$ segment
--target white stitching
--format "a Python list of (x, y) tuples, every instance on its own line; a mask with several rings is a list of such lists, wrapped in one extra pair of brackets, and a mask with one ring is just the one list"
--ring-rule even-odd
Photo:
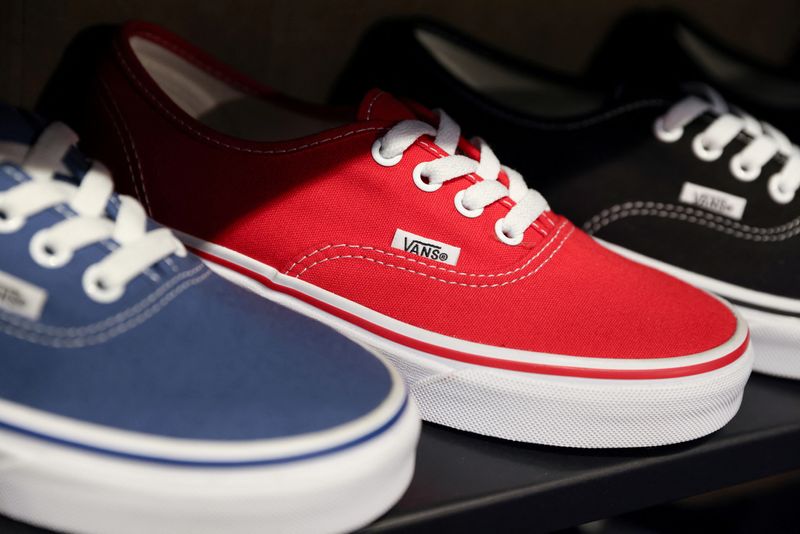
[(298, 279), (308, 270), (320, 264), (337, 259), (355, 259), (364, 260), (379, 264), (387, 267), (409, 272), (409, 273), (416, 274), (447, 284), (473, 288), (490, 288), (501, 287), (515, 283), (537, 273), (542, 268), (543, 268), (562, 247), (567, 240), (572, 234), (575, 229), (574, 226), (562, 239), (559, 244), (543, 262), (532, 271), (520, 277), (500, 283), (490, 284), (470, 284), (442, 279), (431, 275), (396, 265), (391, 264), (372, 258), (364, 256), (344, 255), (325, 258), (308, 266), (296, 276)]
[(195, 135), (211, 143), (230, 149), (243, 152), (261, 154), (280, 154), (296, 152), (301, 150), (337, 140), (364, 132), (371, 131), (385, 131), (386, 127), (372, 127), (353, 130), (335, 136), (322, 139), (298, 146), (285, 149), (271, 149), (273, 150), (247, 148), (229, 144), (210, 137), (204, 134), (187, 123), (173, 113), (156, 98), (143, 84), (132, 70), (123, 56), (118, 46), (116, 46), (115, 51), (121, 63), (131, 78), (137, 85), (150, 99), (154, 103), (166, 114), (173, 120), (177, 122)]
[(147, 31), (141, 31), (138, 35), (145, 36), (149, 40), (157, 43), (183, 58), (202, 70), (204, 70), (247, 94), (252, 95), (256, 94), (254, 88), (248, 86), (239, 81), (234, 79), (221, 71), (200, 59), (187, 50), (174, 43), (168, 41), (159, 36)]
[(74, 338), (60, 339), (56, 337), (49, 337), (37, 334), (31, 334), (19, 328), (8, 328), (0, 324), (0, 331), (23, 340), (38, 344), (59, 348), (79, 348), (103, 343), (128, 331), (140, 325), (157, 314), (178, 296), (190, 288), (204, 281), (212, 274), (209, 270), (195, 277), (187, 280), (167, 294), (157, 303), (142, 313), (133, 317), (128, 321), (120, 324), (105, 332), (91, 335), (84, 338)]
[[(109, 117), (119, 139), (124, 153), (130, 176), (134, 189), (135, 193), (139, 198), (143, 198), (143, 196), (139, 189), (137, 178), (134, 172), (133, 166), (128, 149), (117, 120), (104, 96), (99, 94), (99, 99), (102, 104), (104, 109)], [(109, 96), (109, 100), (111, 100), (108, 87), (104, 80), (101, 81), (105, 89), (105, 93)]]
[[(263, 149), (251, 149), (229, 144), (212, 138), (197, 130), (177, 116), (162, 104), (159, 99), (148, 90), (131, 68), (118, 45), (115, 45), (115, 52), (123, 67), (134, 82), (148, 97), (155, 104), (172, 119), (194, 134), (207, 141), (223, 147), (243, 152), (263, 154), (276, 154), (291, 153), (368, 131), (386, 131), (387, 127), (373, 127), (354, 130), (335, 136), (319, 140), (292, 148), (267, 150)], [(382, 92), (374, 97), (368, 109), (367, 118), (369, 118), (373, 105)], [(505, 198), (499, 202), (509, 208), (513, 207)], [(421, 145), (432, 148), (429, 144), (420, 141)], [(469, 175), (470, 179), (475, 182), (473, 176)]]
[[(124, 152), (134, 189), (138, 198), (143, 199), (147, 213), (152, 216), (153, 212), (146, 189), (141, 162), (132, 135), (116, 102), (107, 83), (101, 79), (102, 84), (109, 101), (113, 106), (119, 116), (119, 124), (112, 111), (101, 94), (100, 99), (113, 124), (121, 143)], [(141, 193), (137, 184), (137, 175), (134, 171), (129, 154), (122, 132), (119, 127), (121, 123), (127, 135), (138, 171), (138, 181), (141, 185)], [(170, 256), (163, 260), (175, 273), (179, 272), (179, 268)], [(145, 272), (154, 281), (158, 282), (158, 277), (154, 278), (149, 267)]]
[[(501, 277), (516, 273), (524, 269), (544, 252), (552, 243), (563, 229), (567, 222), (563, 222), (545, 245), (533, 256), (527, 260), (524, 264), (517, 268), (503, 273), (490, 273), (490, 274), (462, 272), (434, 265), (428, 264), (418, 260), (379, 249), (374, 247), (348, 244), (327, 245), (309, 253), (293, 263), (283, 274), (288, 274), (298, 265), (310, 257), (320, 252), (333, 248), (339, 248), (343, 247), (367, 250), (419, 264), (424, 267), (433, 268), (453, 274), (472, 277)], [(297, 277), (302, 276), (302, 271)]]
[[(142, 193), (138, 196), (143, 199), (148, 214), (152, 216), (152, 209), (147, 192), (142, 167), (131, 132), (118, 105), (115, 100), (109, 86), (102, 78), (101, 82), (108, 97), (109, 102), (111, 103), (119, 117), (119, 124), (121, 124), (125, 132), (133, 154), (138, 173), (134, 174), (132, 166), (129, 159), (125, 142), (122, 143), (129, 165), (129, 169), (135, 181), (137, 174), (138, 174), (138, 180), (141, 186)], [(116, 128), (117, 123), (112, 116)]]
[(132, 316), (142, 313), (165, 293), (178, 283), (197, 274), (203, 269), (203, 264), (199, 265), (174, 277), (167, 281), (160, 287), (146, 298), (129, 308), (99, 322), (79, 327), (57, 327), (26, 321), (18, 317), (0, 311), (0, 321), (12, 325), (21, 329), (39, 333), (53, 337), (79, 337), (107, 329), (117, 324), (128, 320)]
[(635, 201), (616, 205), (602, 211), (587, 221), (583, 226), (588, 233), (592, 234), (618, 220), (633, 216), (652, 216), (680, 220), (708, 227), (742, 239), (757, 241), (783, 241), (800, 233), (800, 217), (794, 219), (788, 223), (778, 226), (767, 228), (750, 226), (699, 210), (684, 206), (648, 201)]
[(374, 105), (379, 98), (385, 94), (383, 91), (379, 91), (373, 98), (370, 103), (368, 107), (366, 115), (366, 119), (369, 120), (371, 117), (372, 110)]
[[(106, 82), (101, 79), (104, 90), (108, 98), (107, 102), (103, 95), (98, 95), (104, 109), (110, 119), (120, 141), (136, 196), (144, 201), (146, 212), (152, 216), (152, 212), (143, 179), (143, 175), (141, 166), (130, 131), (125, 123), (120, 111), (114, 99)], [(138, 173), (138, 182), (141, 182), (141, 193), (137, 181), (137, 175), (134, 171), (127, 145), (125, 139), (119, 126), (120, 122), (125, 127), (137, 165)], [(158, 282), (160, 278), (149, 267), (144, 273), (154, 282)], [(170, 258), (165, 258), (167, 264), (172, 268), (173, 272), (178, 272), (178, 268)], [(113, 105), (120, 117), (119, 123), (112, 110), (109, 106), (108, 102)]]
[[(522, 266), (506, 273), (492, 274), (484, 274), (466, 273), (431, 265), (372, 247), (346, 244), (327, 245), (309, 253), (294, 262), (284, 273), (287, 274), (293, 270), (296, 266), (304, 261), (309, 257), (330, 248), (346, 247), (359, 248), (398, 257), (406, 260), (418, 263), (424, 266), (444, 270), (450, 273), (468, 276), (479, 277), (492, 277), (508, 275), (523, 269), (541, 253), (557, 236), (563, 228), (565, 223), (562, 223), (549, 242), (535, 256), (531, 258)], [(436, 146), (420, 140), (418, 143), (438, 157), (444, 157), (448, 155), (441, 151)], [(478, 182), (477, 177), (472, 173), (464, 176), (474, 183)], [(507, 199), (502, 199), (498, 201), (509, 209), (513, 207)], [(548, 235), (547, 231), (534, 224), (535, 228), (540, 231), (544, 236)], [(555, 224), (545, 213), (545, 217), (550, 224), (555, 228)]]

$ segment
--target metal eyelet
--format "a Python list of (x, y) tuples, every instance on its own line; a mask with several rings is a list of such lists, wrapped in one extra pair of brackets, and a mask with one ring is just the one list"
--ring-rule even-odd
[(415, 167), (413, 171), (413, 180), (416, 186), (423, 191), (428, 192), (435, 192), (440, 188), (442, 184), (436, 184), (430, 183), (425, 181), (424, 171), (426, 164), (424, 161)]
[(394, 157), (389, 158), (385, 157), (381, 154), (382, 141), (379, 137), (373, 144), (371, 149), (371, 153), (373, 158), (375, 162), (382, 166), (389, 167), (393, 166), (399, 163), (402, 159), (403, 155), (402, 153)]
[(484, 208), (470, 209), (464, 206), (463, 199), (465, 195), (465, 191), (463, 190), (457, 193), (454, 198), (454, 203), (456, 208), (459, 213), (466, 217), (471, 218), (475, 218), (480, 216), (484, 212)]
[(517, 236), (509, 236), (504, 233), (503, 228), (504, 219), (501, 218), (496, 221), (495, 228), (495, 233), (499, 240), (506, 244), (513, 246), (520, 244), (523, 240), (524, 234), (520, 234)]

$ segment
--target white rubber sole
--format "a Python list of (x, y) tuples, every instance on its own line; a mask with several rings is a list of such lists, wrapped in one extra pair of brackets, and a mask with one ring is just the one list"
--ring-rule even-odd
[(421, 408), (423, 420), (477, 433), (511, 440), (549, 445), (586, 448), (616, 448), (657, 446), (688, 441), (710, 434), (725, 425), (737, 412), (741, 403), (744, 386), (752, 368), (752, 351), (748, 348), (747, 352), (732, 364), (712, 372), (676, 379), (638, 380), (618, 380), (558, 377), (489, 369), (469, 364), (453, 365), (452, 361), (429, 355), (413, 357), (400, 353), (382, 353), (401, 370)]
[[(787, 314), (800, 313), (800, 301), (762, 293), (717, 280), (682, 269), (634, 252), (619, 246), (594, 238), (602, 245), (632, 260), (665, 272), (696, 286), (736, 302), (735, 307), (749, 324), (752, 343), (756, 354), (753, 369), (758, 372), (785, 378), (800, 379), (800, 318)], [(766, 307), (777, 311), (768, 311), (747, 307), (748, 302), (759, 308)], [(786, 314), (782, 314), (779, 310), (786, 310)]]
[[(730, 420), (739, 408), (744, 388), (752, 367), (752, 354), (749, 348), (729, 365), (696, 375), (657, 379), (604, 379), (549, 375), (505, 370), (467, 363), (423, 352), (377, 335), (284, 292), (274, 290), (250, 277), (210, 261), (209, 266), (224, 277), (264, 297), (328, 324), (387, 358), (400, 370), (417, 401), (424, 420), (475, 433), (517, 441), (550, 445), (589, 448), (645, 447), (683, 442), (704, 436), (720, 428)], [(746, 339), (746, 327), (736, 334), (740, 344)], [(196, 248), (197, 241), (187, 243)], [(273, 273), (272, 281), (281, 276)]]
[(420, 425), (414, 402), (410, 402), (391, 426), (376, 436), (342, 450), (290, 463), (222, 468), (174, 465), (119, 458), (63, 445), (0, 428), (0, 513), (24, 522), (64, 532), (87, 534), (172, 534), (330, 533), (351, 531), (367, 524), (384, 513), (401, 497), (411, 480)]
[(741, 305), (736, 306), (750, 325), (752, 342), (756, 350), (756, 358), (754, 364), (754, 371), (783, 378), (800, 379), (800, 318), (792, 317), (748, 308)]

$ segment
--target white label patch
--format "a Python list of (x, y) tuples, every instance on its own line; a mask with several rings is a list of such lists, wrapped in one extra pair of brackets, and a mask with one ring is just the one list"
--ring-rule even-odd
[(0, 309), (35, 321), (39, 319), (48, 296), (47, 292), (42, 289), (1, 271), (0, 272)]
[(458, 260), (460, 253), (460, 248), (426, 238), (398, 229), (395, 232), (391, 247), (400, 250), (428, 259), (455, 266)]
[(684, 203), (700, 207), (705, 209), (736, 220), (740, 220), (744, 212), (746, 206), (747, 200), (741, 197), (698, 185), (688, 182), (684, 182), (680, 195), (679, 200)]

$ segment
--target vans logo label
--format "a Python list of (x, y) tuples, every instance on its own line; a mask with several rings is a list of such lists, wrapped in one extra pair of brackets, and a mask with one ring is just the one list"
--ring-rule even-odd
[(39, 319), (48, 296), (47, 292), (40, 288), (6, 273), (0, 271), (0, 310), (21, 316), (34, 321)]
[(460, 254), (460, 248), (413, 234), (397, 228), (391, 246), (396, 249), (424, 258), (454, 266), (456, 265)]
[(742, 218), (747, 202), (744, 198), (713, 189), (694, 184), (689, 182), (684, 182), (679, 199), (683, 203), (699, 207), (712, 212), (737, 220)]

